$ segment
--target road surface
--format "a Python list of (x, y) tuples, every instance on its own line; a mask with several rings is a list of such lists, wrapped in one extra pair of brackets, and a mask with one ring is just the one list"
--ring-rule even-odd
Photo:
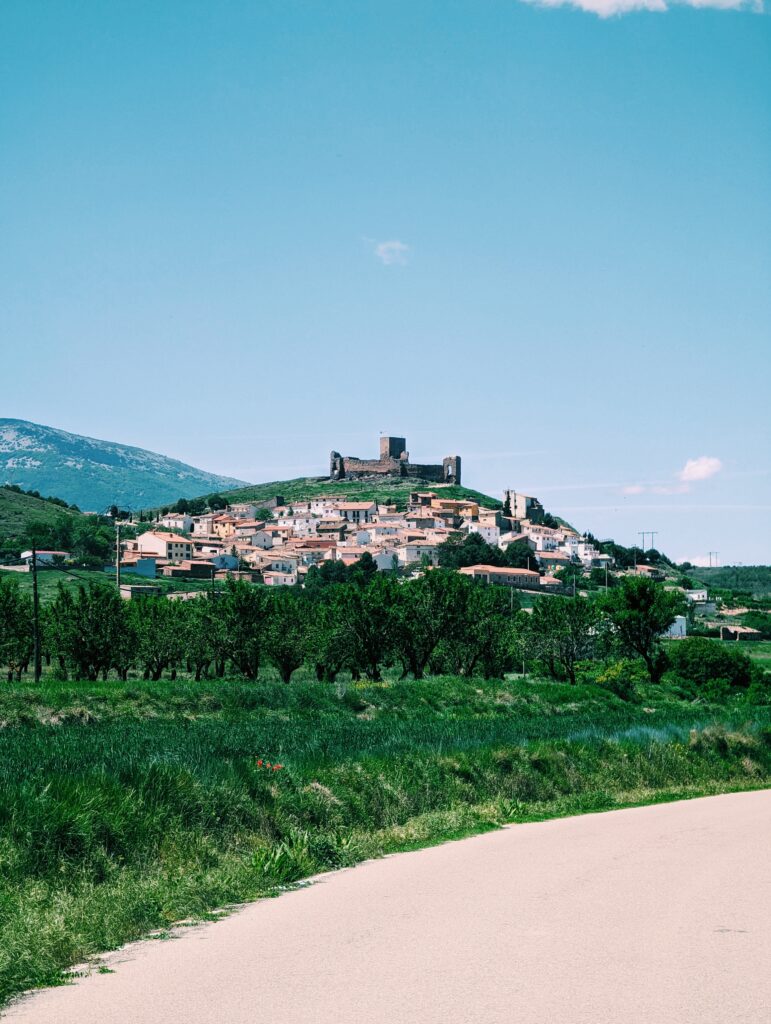
[(133, 944), (107, 958), (115, 974), (94, 974), (74, 984), (32, 995), (8, 1010), (8, 1024), (357, 1024), (654, 1024), (767, 1024), (771, 1019), (771, 897), (771, 789), (523, 825), (321, 876), (312, 886), (251, 905), (220, 922), (185, 931), (177, 940)]

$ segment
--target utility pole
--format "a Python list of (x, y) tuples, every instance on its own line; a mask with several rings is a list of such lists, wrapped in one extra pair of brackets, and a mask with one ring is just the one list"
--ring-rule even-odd
[(650, 531), (649, 530), (651, 539), (650, 543), (651, 545), (651, 549), (654, 549), (655, 547), (654, 539), (656, 535), (659, 531)]
[(714, 555), (715, 558), (715, 567), (717, 567), (718, 562), (717, 557), (720, 553), (717, 551), (709, 551), (710, 568), (714, 566), (712, 561)]
[(120, 528), (120, 523), (116, 518), (116, 584), (118, 592), (120, 594), (121, 580), (121, 551)]
[(605, 591), (607, 594), (608, 586), (608, 564), (606, 560), (605, 565)]
[(35, 544), (32, 547), (32, 570), (33, 578), (32, 582), (33, 596), (33, 649), (34, 671), (34, 680), (37, 685), (40, 681), (42, 672), (41, 659), (40, 625), (39, 618), (39, 599), (37, 573), (37, 550)]

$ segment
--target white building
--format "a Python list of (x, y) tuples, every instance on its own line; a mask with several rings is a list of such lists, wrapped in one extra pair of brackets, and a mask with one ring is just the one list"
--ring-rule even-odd
[(194, 522), (193, 517), (186, 513), (170, 513), (160, 518), (160, 524), (170, 530), (177, 530), (186, 533), (191, 532)]

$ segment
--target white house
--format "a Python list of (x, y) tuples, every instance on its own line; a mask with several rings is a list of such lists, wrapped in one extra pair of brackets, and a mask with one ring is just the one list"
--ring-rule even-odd
[(160, 524), (170, 530), (177, 530), (186, 533), (191, 532), (194, 524), (193, 517), (186, 513), (170, 513), (160, 518)]
[(377, 506), (375, 502), (360, 501), (362, 502), (349, 501), (351, 502), (337, 502), (335, 510), (340, 517), (345, 519), (349, 522), (357, 524), (369, 523), (377, 512)]
[(494, 546), (498, 546), (500, 540), (501, 534), (500, 528), (496, 525), (484, 525), (479, 522), (470, 522), (468, 525), (468, 533), (471, 534), (473, 533), (481, 535), (484, 540), (490, 545)]
[(263, 581), (266, 586), (293, 586), (297, 584), (298, 578), (296, 572), (283, 572), (268, 570), (262, 572)]
[(685, 637), (687, 634), (687, 621), (686, 616), (678, 615), (670, 627), (663, 635), (664, 637), (669, 638), (676, 639)]
[[(36, 550), (36, 563), (38, 567), (44, 567), (52, 565), (59, 561), (62, 561), (71, 557), (69, 553), (65, 551), (43, 550)], [(32, 565), (32, 550), (21, 552), (21, 558), (30, 569)]]

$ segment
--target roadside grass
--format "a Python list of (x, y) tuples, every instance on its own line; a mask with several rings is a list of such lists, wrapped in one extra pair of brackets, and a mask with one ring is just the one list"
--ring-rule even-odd
[(727, 706), (686, 703), (662, 688), (643, 692), (640, 704), (627, 704), (603, 688), (518, 680), (481, 681), (446, 677), (419, 681), (326, 685), (301, 681), (288, 687), (274, 682), (61, 683), (49, 678), (39, 689), (25, 683), (5, 688), (0, 700), (0, 926), (0, 999), (62, 979), (67, 967), (182, 920), (210, 918), (214, 910), (276, 892), (319, 872), (517, 822), (764, 786), (771, 777), (771, 709), (736, 700)]

